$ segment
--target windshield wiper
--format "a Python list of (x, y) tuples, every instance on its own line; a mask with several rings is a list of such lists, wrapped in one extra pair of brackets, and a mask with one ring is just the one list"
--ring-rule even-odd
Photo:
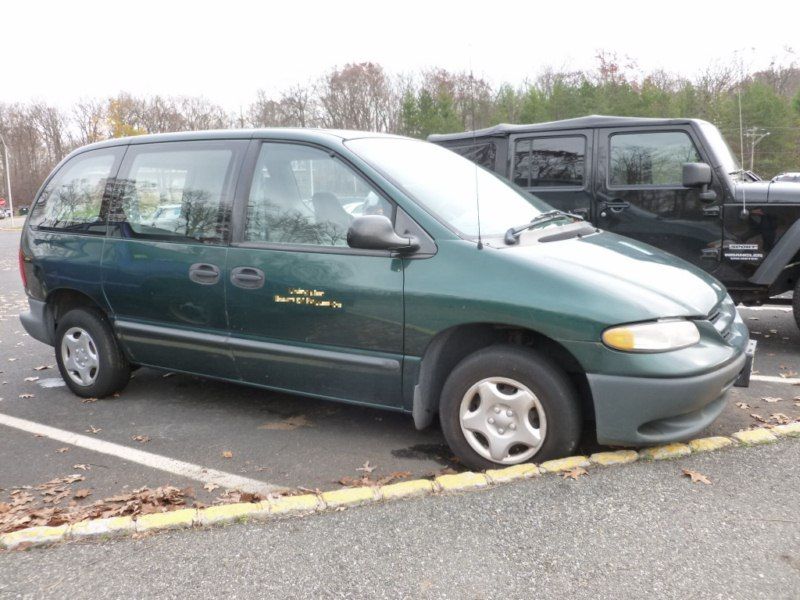
[(552, 210), (540, 214), (527, 223), (520, 226), (509, 228), (505, 234), (504, 240), (507, 245), (514, 245), (518, 242), (518, 238), (521, 233), (533, 227), (538, 224), (541, 224), (556, 220), (566, 216), (575, 220), (584, 220), (582, 216), (558, 210)]

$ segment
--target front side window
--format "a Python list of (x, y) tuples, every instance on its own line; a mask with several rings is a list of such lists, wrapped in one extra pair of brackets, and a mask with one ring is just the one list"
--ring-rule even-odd
[(584, 136), (566, 136), (564, 137), (548, 137), (518, 140), (515, 145), (513, 179), (516, 184), (522, 187), (583, 187), (586, 140)]
[(310, 146), (288, 143), (264, 143), (261, 148), (251, 187), (245, 222), (244, 240), (250, 242), (328, 246), (347, 246), (347, 230), (354, 219), (363, 215), (383, 215), (393, 219), (392, 204), (379, 195), (376, 190), (350, 167), (330, 153)]
[(105, 233), (105, 216), (103, 209), (103, 199), (116, 162), (122, 150), (116, 148), (83, 153), (70, 160), (47, 185), (35, 207), (30, 219), (31, 226), (40, 228), (101, 235)]
[(131, 149), (125, 176), (121, 181), (119, 203), (112, 218), (122, 237), (145, 238), (206, 243), (221, 243), (223, 239), (224, 205), (231, 188), (236, 154), (233, 148), (217, 143), (196, 142), (192, 143), (167, 143), (147, 145)]
[(687, 162), (700, 162), (700, 157), (690, 137), (685, 132), (649, 132), (647, 133), (626, 133), (613, 135), (610, 140), (610, 154), (609, 177), (611, 186), (639, 186), (643, 185), (682, 186), (682, 165)]

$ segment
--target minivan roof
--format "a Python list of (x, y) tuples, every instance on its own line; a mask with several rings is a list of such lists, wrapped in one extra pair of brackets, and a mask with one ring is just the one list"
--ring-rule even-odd
[(349, 130), (326, 129), (316, 128), (260, 128), (258, 129), (223, 129), (152, 134), (115, 138), (95, 143), (79, 148), (80, 152), (92, 149), (122, 145), (161, 142), (222, 139), (248, 139), (271, 138), (304, 141), (321, 141), (333, 138), (345, 140), (368, 137), (387, 137), (394, 138), (403, 137), (390, 134)]
[(505, 136), (513, 134), (542, 131), (591, 128), (602, 127), (642, 126), (683, 125), (697, 121), (696, 119), (683, 119), (628, 117), (597, 115), (590, 115), (582, 117), (532, 124), (522, 124), (522, 125), (502, 123), (488, 128), (460, 133), (444, 134), (431, 134), (427, 139), (434, 142), (468, 139), (475, 137)]

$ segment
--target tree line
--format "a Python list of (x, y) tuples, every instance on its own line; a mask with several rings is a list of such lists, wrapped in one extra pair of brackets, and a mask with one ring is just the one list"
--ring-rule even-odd
[(641, 73), (635, 64), (601, 51), (594, 68), (586, 70), (543, 68), (536, 76), (521, 83), (492, 84), (469, 73), (435, 68), (414, 74), (393, 74), (374, 63), (355, 63), (333, 68), (313, 82), (293, 85), (275, 95), (260, 89), (251, 102), (234, 113), (201, 96), (139, 96), (124, 92), (105, 98), (84, 99), (65, 109), (43, 101), (0, 104), (0, 130), (10, 150), (11, 176), (16, 207), (29, 204), (39, 186), (58, 161), (76, 147), (110, 138), (160, 132), (249, 127), (318, 127), (389, 132), (423, 138), (430, 134), (464, 131), (500, 123), (532, 123), (596, 114), (657, 117), (689, 117), (706, 119), (719, 127), (737, 156), (744, 156), (744, 164), (766, 178), (787, 170), (800, 171), (800, 69), (793, 60), (774, 60), (766, 70), (746, 72), (733, 60), (710, 64), (692, 79), (663, 71)]

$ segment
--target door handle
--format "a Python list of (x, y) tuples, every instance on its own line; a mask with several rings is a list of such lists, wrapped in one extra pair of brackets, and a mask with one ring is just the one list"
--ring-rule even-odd
[(704, 207), (702, 208), (703, 216), (706, 217), (716, 217), (721, 214), (721, 210), (719, 205), (714, 205), (716, 206)]
[(262, 270), (252, 267), (237, 267), (231, 270), (231, 283), (236, 286), (245, 289), (258, 289), (264, 286), (265, 280), (265, 275)]
[(608, 216), (609, 209), (612, 213), (619, 213), (626, 209), (630, 207), (630, 202), (617, 199), (610, 199), (602, 202), (600, 216), (604, 217)]
[(189, 271), (189, 276), (190, 280), (201, 285), (211, 285), (215, 284), (219, 281), (220, 273), (220, 269), (215, 265), (204, 263), (195, 263), (190, 266)]

